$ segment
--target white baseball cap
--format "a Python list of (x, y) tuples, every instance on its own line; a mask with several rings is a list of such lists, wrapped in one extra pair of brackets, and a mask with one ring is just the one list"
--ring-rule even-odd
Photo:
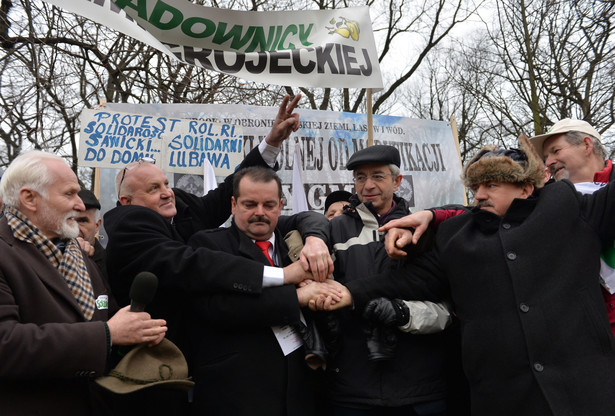
[(547, 133), (530, 138), (530, 141), (540, 156), (543, 157), (543, 145), (545, 140), (553, 136), (575, 131), (593, 136), (600, 141), (601, 137), (599, 133), (588, 123), (582, 120), (576, 120), (567, 118), (561, 120), (554, 124), (550, 130)]

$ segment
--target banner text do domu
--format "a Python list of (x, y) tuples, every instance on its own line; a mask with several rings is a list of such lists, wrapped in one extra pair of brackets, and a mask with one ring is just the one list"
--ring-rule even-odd
[(202, 174), (204, 161), (208, 159), (212, 165), (217, 176), (225, 176), (232, 173), (243, 157), (243, 131), (240, 125), (207, 121), (127, 113), (104, 110), (84, 110), (81, 117), (81, 132), (79, 152), (79, 159), (82, 166), (114, 168), (121, 168), (144, 157), (154, 158), (162, 169), (170, 172)]

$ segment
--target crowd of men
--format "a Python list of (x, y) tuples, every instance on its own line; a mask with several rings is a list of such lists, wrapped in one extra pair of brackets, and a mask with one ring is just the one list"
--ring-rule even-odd
[[(100, 218), (100, 204), (95, 195), (80, 188), (77, 177), (60, 156), (38, 151), (25, 153), (14, 160), (0, 178), (0, 201), (5, 204), (0, 219), (0, 408), (9, 415), (125, 415), (132, 414), (313, 416), (582, 415), (613, 416), (615, 408), (607, 396), (615, 380), (615, 259), (615, 225), (612, 168), (597, 132), (587, 122), (564, 119), (545, 135), (519, 139), (519, 149), (483, 148), (468, 162), (463, 171), (464, 184), (474, 193), (474, 207), (438, 207), (411, 215), (409, 202), (395, 194), (402, 180), (398, 149), (380, 144), (354, 152), (346, 166), (355, 183), (355, 194), (341, 191), (328, 195), (324, 212), (282, 216), (283, 198), (276, 160), (282, 142), (299, 127), (298, 97), (282, 101), (270, 134), (246, 156), (237, 171), (204, 197), (171, 188), (165, 173), (152, 160), (142, 159), (123, 168), (116, 178), (117, 206)], [(157, 276), (151, 296), (139, 307), (144, 272)], [(105, 250), (95, 237), (103, 220), (109, 239)], [(220, 227), (231, 216), (230, 227)]]

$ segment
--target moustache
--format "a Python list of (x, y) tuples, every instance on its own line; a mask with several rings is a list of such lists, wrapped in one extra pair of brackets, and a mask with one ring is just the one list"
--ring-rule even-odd
[(74, 210), (64, 216), (64, 221), (65, 221), (69, 219), (73, 218), (73, 219), (78, 217), (82, 214), (78, 211)]
[(493, 204), (491, 202), (487, 201), (480, 201), (475, 205), (480, 208), (485, 207), (493, 207)]
[(264, 216), (253, 216), (255, 217), (251, 217), (248, 221), (248, 223), (262, 222), (263, 223), (270, 224), (270, 220)]

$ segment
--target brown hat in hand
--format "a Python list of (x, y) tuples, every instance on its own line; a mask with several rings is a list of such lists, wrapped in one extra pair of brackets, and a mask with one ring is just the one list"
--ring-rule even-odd
[(96, 379), (97, 384), (115, 393), (123, 394), (130, 393), (146, 388), (154, 387), (181, 390), (189, 390), (194, 384), (188, 376), (188, 367), (184, 356), (175, 344), (165, 338), (162, 342), (153, 347), (148, 347), (146, 343), (135, 346), (118, 364), (107, 376)]

